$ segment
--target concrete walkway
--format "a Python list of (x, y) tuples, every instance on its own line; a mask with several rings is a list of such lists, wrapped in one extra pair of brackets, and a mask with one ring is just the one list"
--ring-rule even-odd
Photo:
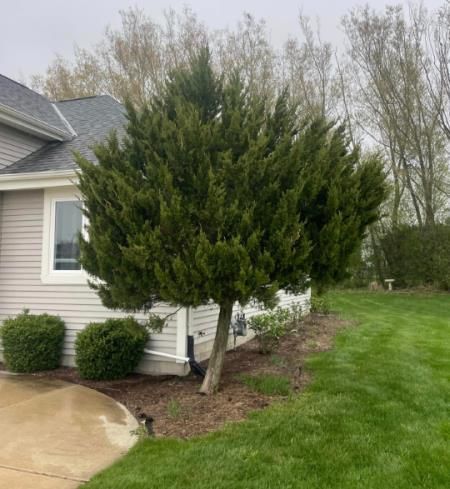
[(74, 489), (122, 455), (132, 446), (137, 438), (129, 432), (137, 428), (138, 424), (128, 411), (112, 399), (96, 391), (84, 387), (55, 380), (38, 379), (28, 376), (16, 376), (0, 373), (0, 489)]

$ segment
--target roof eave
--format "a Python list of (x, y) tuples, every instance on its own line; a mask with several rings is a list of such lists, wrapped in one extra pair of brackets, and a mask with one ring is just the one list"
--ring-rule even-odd
[(51, 171), (4, 174), (0, 174), (0, 191), (23, 190), (39, 189), (44, 188), (68, 186), (76, 185), (77, 181), (76, 170), (59, 170), (57, 171)]
[(0, 103), (0, 123), (2, 123), (15, 128), (32, 135), (48, 141), (66, 141), (72, 139), (73, 136), (67, 132), (52, 126), (40, 120), (25, 114), (6, 105)]

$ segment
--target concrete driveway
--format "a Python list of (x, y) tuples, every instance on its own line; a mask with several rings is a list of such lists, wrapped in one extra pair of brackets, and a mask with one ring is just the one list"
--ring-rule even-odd
[(16, 376), (0, 373), (0, 489), (74, 489), (122, 455), (132, 446), (137, 438), (129, 432), (137, 428), (138, 424), (128, 411), (112, 399), (96, 391), (84, 387), (55, 380), (36, 379), (29, 376)]

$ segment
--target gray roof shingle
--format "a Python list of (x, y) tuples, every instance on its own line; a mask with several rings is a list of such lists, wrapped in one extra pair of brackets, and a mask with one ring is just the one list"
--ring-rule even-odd
[(63, 121), (57, 113), (51, 102), (45, 97), (21, 84), (0, 74), (0, 103), (33, 118), (45, 123), (50, 126), (63, 131), (70, 136), (67, 128)]
[(95, 157), (91, 148), (94, 144), (104, 141), (112, 130), (116, 130), (120, 138), (124, 133), (124, 127), (126, 123), (125, 110), (121, 104), (108, 95), (104, 95), (56, 102), (58, 109), (73, 128), (77, 135), (70, 141), (49, 143), (24, 158), (1, 170), (0, 174), (10, 174), (77, 169), (72, 152), (77, 151), (89, 160), (94, 161)]

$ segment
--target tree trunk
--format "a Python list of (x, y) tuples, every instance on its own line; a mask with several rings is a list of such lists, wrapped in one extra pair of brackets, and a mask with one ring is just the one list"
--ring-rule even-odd
[(373, 250), (374, 262), (376, 274), (381, 285), (384, 287), (384, 278), (383, 269), (381, 264), (381, 260), (380, 256), (378, 243), (376, 241), (375, 236), (375, 232), (372, 224), (369, 228), (369, 233), (371, 241), (372, 248)]
[(217, 325), (217, 328), (212, 351), (208, 364), (207, 372), (202, 385), (200, 389), (200, 393), (208, 395), (215, 393), (218, 389), (226, 350), (229, 336), (229, 330), (233, 307), (233, 302), (221, 304)]
[(425, 224), (428, 226), (435, 226), (435, 215), (433, 203), (433, 187), (435, 183), (431, 180), (430, 180), (424, 193), (425, 209)]
[(399, 223), (399, 211), (401, 202), (401, 198), (400, 187), (398, 176), (394, 174), (394, 194), (392, 212), (392, 217), (391, 219), (393, 228), (397, 228)]
[(403, 158), (403, 164), (404, 172), (406, 179), (406, 184), (409, 191), (416, 214), (418, 225), (421, 229), (423, 227), (423, 223), (420, 208), (416, 194), (412, 184), (411, 178), (408, 166), (405, 158)]

